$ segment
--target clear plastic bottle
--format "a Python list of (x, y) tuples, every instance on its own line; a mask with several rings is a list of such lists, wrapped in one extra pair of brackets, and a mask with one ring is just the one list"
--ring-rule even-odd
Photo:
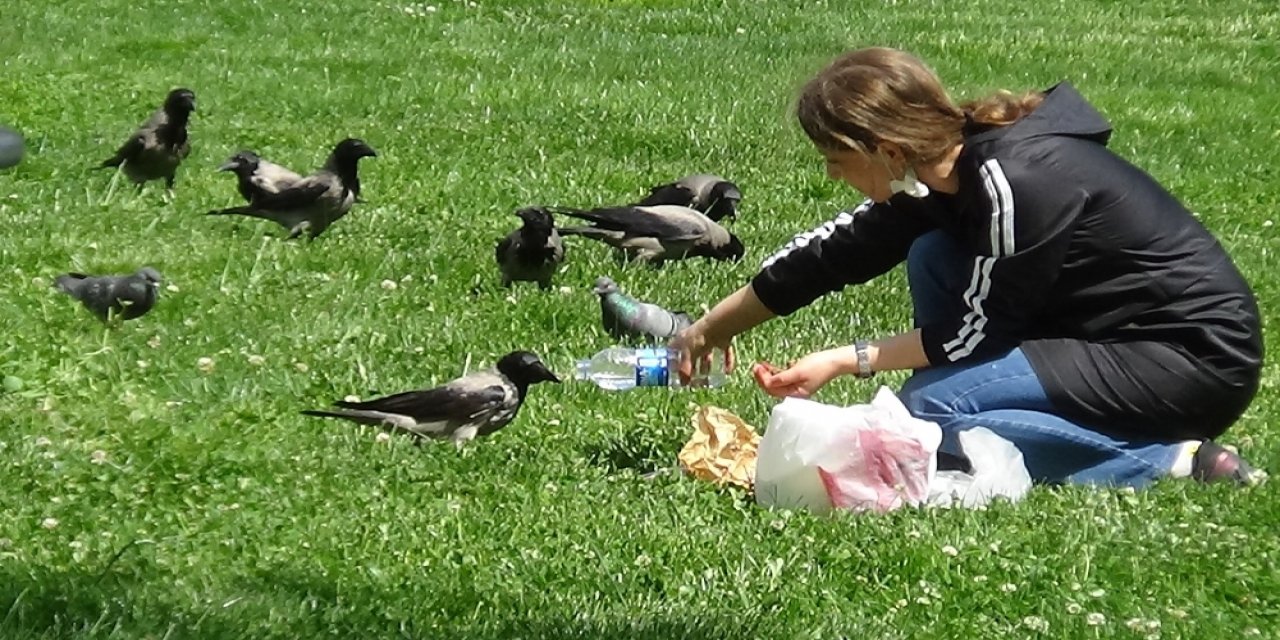
[[(680, 354), (678, 350), (661, 347), (635, 348), (616, 346), (602, 350), (589, 359), (577, 361), (576, 380), (590, 380), (603, 389), (617, 391), (641, 387), (684, 387), (679, 379), (678, 368)], [(687, 386), (696, 387), (718, 387), (724, 384), (726, 377), (723, 371), (716, 367), (704, 378), (695, 379)]]

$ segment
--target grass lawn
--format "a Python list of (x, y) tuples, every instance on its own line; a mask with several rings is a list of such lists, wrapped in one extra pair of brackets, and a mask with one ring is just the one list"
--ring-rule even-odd
[[(590, 284), (607, 273), (637, 296), (696, 311), (745, 282), (774, 248), (860, 198), (830, 181), (787, 110), (799, 83), (844, 47), (881, 44), (911, 49), (931, 61), (959, 97), (1072, 80), (1116, 125), (1113, 147), (1164, 181), (1222, 240), (1256, 288), (1269, 326), (1280, 321), (1277, 146), (1280, 141), (1280, 9), (1269, 1), (1174, 2), (678, 2), (674, 0), (352, 2), (51, 0), (5, 3), (0, 50), (0, 121), (27, 134), (30, 154), (19, 168), (0, 173), (0, 374), (19, 377), (24, 387), (0, 398), (0, 638), (692, 638), (1273, 637), (1280, 625), (1280, 482), (1246, 491), (1169, 481), (1143, 493), (1038, 487), (1021, 503), (976, 511), (911, 511), (830, 519), (761, 510), (745, 497), (680, 477), (640, 480), (641, 473), (669, 464), (688, 435), (692, 403), (716, 403), (762, 427), (773, 404), (742, 374), (721, 390), (608, 394), (585, 383), (537, 386), (515, 424), (460, 456), (452, 447), (376, 441), (373, 431), (297, 415), (351, 393), (364, 397), (436, 384), (518, 347), (536, 351), (558, 372), (607, 345)], [(735, 230), (749, 247), (742, 264), (684, 262), (656, 271), (616, 266), (603, 246), (572, 241), (555, 290), (498, 288), (492, 242), (517, 224), (514, 208), (531, 204), (591, 205), (635, 199), (649, 186), (695, 170), (730, 176), (746, 194)], [(286, 242), (272, 223), (199, 215), (237, 202), (233, 178), (213, 169), (240, 147), (302, 170), (317, 166), (336, 140), (364, 137), (381, 155), (361, 163), (366, 202), (316, 242)], [(740, 338), (740, 359), (783, 361), (820, 347), (899, 330), (910, 322), (903, 276), (899, 271)], [(169, 201), (158, 182), (138, 192), (109, 172), (90, 172), (178, 85), (197, 92), (192, 151)], [(63, 270), (128, 271), (155, 265), (171, 285), (151, 315), (110, 331), (48, 285)], [(1280, 368), (1270, 363), (1256, 403), (1226, 439), (1263, 467), (1280, 472)], [(866, 402), (875, 384), (847, 379), (824, 389), (821, 401)]]

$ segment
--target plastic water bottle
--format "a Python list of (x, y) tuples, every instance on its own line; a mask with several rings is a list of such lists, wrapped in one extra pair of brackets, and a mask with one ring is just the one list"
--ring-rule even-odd
[[(617, 346), (604, 349), (589, 359), (577, 361), (576, 379), (592, 381), (603, 389), (614, 391), (631, 389), (637, 387), (678, 387), (683, 386), (679, 378), (678, 369), (680, 354), (678, 350), (665, 347), (632, 348)], [(696, 387), (720, 387), (725, 381), (725, 374), (717, 367), (704, 378), (696, 378), (687, 386)]]

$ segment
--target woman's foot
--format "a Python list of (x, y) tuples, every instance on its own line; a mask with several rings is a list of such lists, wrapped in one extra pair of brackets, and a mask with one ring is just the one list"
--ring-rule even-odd
[(1220, 445), (1212, 441), (1203, 441), (1199, 446), (1192, 461), (1190, 477), (1208, 483), (1220, 481), (1230, 481), (1242, 486), (1255, 486), (1262, 483), (1267, 477), (1266, 471), (1255, 469), (1244, 460), (1235, 449)]

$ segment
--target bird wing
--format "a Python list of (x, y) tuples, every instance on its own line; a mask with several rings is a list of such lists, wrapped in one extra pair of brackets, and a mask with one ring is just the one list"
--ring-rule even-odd
[(115, 155), (101, 163), (100, 167), (117, 167), (127, 160), (135, 158), (145, 149), (145, 135), (141, 133), (134, 133), (115, 153)]
[(507, 235), (498, 242), (495, 248), (495, 259), (499, 265), (505, 265), (508, 254), (512, 251), (515, 241), (515, 237), (518, 233), (518, 231)]
[(648, 196), (636, 203), (637, 206), (646, 206), (666, 204), (688, 206), (693, 204), (697, 193), (688, 187), (673, 183), (652, 187)]
[(501, 407), (509, 400), (509, 391), (500, 379), (474, 374), (432, 389), (406, 392), (364, 402), (336, 402), (335, 406), (347, 409), (368, 410), (410, 416), (418, 423), (441, 422), (472, 422)]
[(651, 237), (669, 241), (695, 240), (706, 232), (706, 224), (683, 213), (688, 212), (698, 216), (702, 215), (685, 207), (670, 205), (658, 205), (643, 207), (617, 207), (603, 208), (586, 211), (563, 210), (558, 213), (592, 222), (598, 227), (606, 230), (619, 231), (630, 237)]
[(282, 166), (260, 159), (257, 169), (249, 178), (249, 182), (260, 193), (275, 194), (303, 180), (302, 176)]
[(265, 192), (259, 195), (254, 202), (254, 207), (271, 210), (286, 210), (304, 207), (314, 203), (332, 188), (329, 175), (318, 174), (304, 178), (273, 193)]

